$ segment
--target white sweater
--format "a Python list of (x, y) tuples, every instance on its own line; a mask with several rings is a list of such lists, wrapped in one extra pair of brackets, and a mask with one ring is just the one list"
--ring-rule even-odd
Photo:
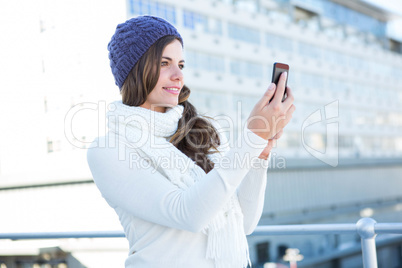
[(246, 128), (242, 136), (247, 135), (248, 143), (243, 138), (241, 147), (231, 148), (225, 156), (225, 161), (220, 163), (201, 180), (185, 191), (172, 184), (162, 175), (149, 166), (134, 165), (132, 159), (138, 157), (134, 151), (126, 150), (126, 156), (124, 160), (119, 160), (118, 151), (118, 146), (109, 146), (107, 137), (96, 138), (88, 151), (87, 158), (94, 180), (102, 195), (108, 203), (117, 212), (130, 246), (129, 255), (125, 263), (126, 268), (136, 267), (155, 268), (165, 267), (170, 268), (214, 268), (213, 260), (206, 259), (206, 250), (207, 236), (201, 232), (202, 228), (213, 218), (232, 195), (237, 192), (244, 218), (244, 226), (246, 234), (252, 233), (260, 219), (263, 207), (268, 161), (259, 159), (251, 163), (251, 159), (256, 160), (262, 151), (261, 145), (257, 148), (251, 144), (266, 144), (267, 142)]

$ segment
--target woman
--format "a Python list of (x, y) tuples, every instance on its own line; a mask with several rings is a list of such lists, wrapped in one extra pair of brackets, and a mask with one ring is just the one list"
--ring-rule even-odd
[[(294, 110), (292, 91), (288, 88), (286, 101), (280, 102), (284, 89), (285, 74), (281, 78), (276, 91), (273, 83), (254, 108), (240, 138), (241, 146), (225, 149), (224, 139), (210, 121), (198, 115), (195, 109), (188, 101), (190, 91), (184, 84), (182, 69), (184, 65), (182, 50), (183, 40), (175, 28), (165, 20), (150, 16), (140, 16), (119, 24), (108, 46), (111, 69), (123, 99), (113, 103), (108, 114), (109, 131), (106, 137), (98, 137), (88, 151), (88, 162), (96, 184), (105, 199), (118, 215), (130, 245), (129, 255), (125, 263), (126, 267), (197, 267), (201, 268), (224, 267), (237, 268), (245, 267), (250, 263), (246, 235), (252, 233), (258, 222), (262, 212), (266, 180), (267, 158), (272, 147), (273, 140), (281, 135), (283, 127), (288, 123)], [(98, 144), (106, 144), (102, 149)]]

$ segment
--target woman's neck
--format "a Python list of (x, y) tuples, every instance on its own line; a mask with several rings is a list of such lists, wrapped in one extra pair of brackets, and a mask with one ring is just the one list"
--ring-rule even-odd
[(152, 111), (163, 113), (167, 112), (166, 111), (166, 107), (154, 105), (151, 105), (145, 102), (144, 104), (140, 105), (140, 107), (151, 110)]

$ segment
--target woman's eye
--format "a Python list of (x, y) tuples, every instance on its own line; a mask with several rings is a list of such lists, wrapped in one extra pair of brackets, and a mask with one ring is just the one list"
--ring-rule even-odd
[(161, 66), (168, 66), (168, 62), (167, 61), (163, 61), (162, 63), (161, 61)]
[(182, 64), (180, 65), (179, 66), (179, 67), (181, 70), (185, 68), (186, 67)]

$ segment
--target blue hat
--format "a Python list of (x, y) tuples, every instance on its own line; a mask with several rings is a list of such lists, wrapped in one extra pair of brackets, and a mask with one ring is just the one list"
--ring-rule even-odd
[(115, 80), (116, 85), (121, 89), (121, 88), (129, 73), (145, 52), (160, 38), (169, 35), (177, 36), (182, 42), (182, 38), (175, 27), (162, 18), (147, 15), (145, 16), (140, 16), (130, 19), (123, 23), (117, 26), (116, 31), (108, 45), (110, 64)]

